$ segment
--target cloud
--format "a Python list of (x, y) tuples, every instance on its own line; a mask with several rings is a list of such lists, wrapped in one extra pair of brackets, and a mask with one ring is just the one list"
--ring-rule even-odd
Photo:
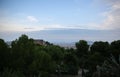
[(108, 12), (107, 10), (104, 14), (105, 18), (101, 24), (99, 25), (101, 25), (101, 29), (120, 29), (120, 0), (106, 0), (106, 2), (109, 6), (110, 7)]
[(5, 23), (1, 23), (0, 26), (0, 32), (8, 32), (6, 31), (15, 32), (26, 32), (35, 31), (39, 31), (44, 30), (44, 27), (40, 26), (32, 26), (18, 23), (14, 22), (10, 23), (12, 22), (9, 22)]
[[(0, 32), (20, 32), (33, 31), (38, 31), (43, 30), (45, 29), (41, 26), (35, 26), (37, 25), (32, 26), (29, 24), (27, 23), (29, 22), (20, 22), (16, 19), (17, 20), (13, 20), (8, 18), (0, 18)], [(8, 21), (8, 19), (9, 19), (9, 20)]]
[[(52, 29), (50, 30), (57, 29), (84, 29), (99, 30), (105, 30), (116, 29), (120, 29), (120, 0), (104, 0), (103, 3), (104, 4), (105, 4), (109, 7), (104, 7), (109, 9), (108, 10), (104, 12), (104, 13), (103, 17), (105, 18), (100, 24), (100, 22), (98, 23), (94, 22), (83, 24), (79, 23), (81, 24), (71, 24), (67, 23), (70, 25), (64, 25), (58, 24), (60, 23), (55, 24), (54, 25), (54, 21), (51, 17), (45, 18), (41, 18), (41, 20), (37, 20), (39, 19), (34, 16), (29, 16), (25, 17), (27, 18), (27, 21), (21, 22), (20, 21), (20, 20), (24, 20), (25, 19), (20, 19), (16, 17), (15, 18), (17, 19), (14, 19), (14, 17), (11, 18), (5, 17), (4, 13), (5, 14), (3, 10), (3, 14), (1, 11), (0, 14), (1, 18), (0, 19), (0, 31), (34, 31), (43, 30), (47, 30)], [(40, 22), (38, 21), (42, 21), (46, 22), (44, 21), (48, 22), (48, 21), (50, 22), (46, 24), (48, 25), (45, 25), (37, 22)], [(31, 22), (36, 22), (34, 23), (29, 23)], [(99, 1), (101, 0), (97, 0), (95, 1)], [(13, 18), (14, 20), (11, 19)], [(52, 23), (53, 23), (53, 24), (49, 24)], [(79, 0), (75, 0), (77, 1)], [(103, 12), (101, 13), (103, 14)]]
[(27, 19), (31, 22), (38, 22), (39, 21), (36, 17), (32, 16), (27, 16)]

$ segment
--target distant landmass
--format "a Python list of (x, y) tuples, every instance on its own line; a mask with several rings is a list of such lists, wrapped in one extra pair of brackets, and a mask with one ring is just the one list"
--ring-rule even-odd
[[(58, 45), (65, 48), (74, 48), (75, 49), (76, 48), (75, 45), (76, 42), (57, 42), (52, 44)], [(92, 41), (87, 41), (88, 45), (91, 45), (95, 42)]]

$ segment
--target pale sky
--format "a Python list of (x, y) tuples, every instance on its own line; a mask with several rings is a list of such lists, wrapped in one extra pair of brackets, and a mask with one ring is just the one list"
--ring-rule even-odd
[[(6, 41), (10, 40), (14, 40), (22, 34), (26, 34), (31, 37), (36, 39), (45, 39), (49, 41), (58, 40), (58, 41), (62, 40), (64, 41), (68, 41), (68, 39), (73, 41), (77, 41), (80, 39), (91, 40), (96, 40), (111, 41), (115, 40), (120, 39), (120, 31), (119, 33), (120, 27), (120, 0), (0, 0), (0, 38), (5, 39)], [(57, 34), (56, 30), (60, 31), (62, 33)], [(36, 36), (39, 34), (41, 34), (40, 36)], [(75, 31), (76, 29), (76, 33)], [(102, 36), (103, 34), (103, 38)]]

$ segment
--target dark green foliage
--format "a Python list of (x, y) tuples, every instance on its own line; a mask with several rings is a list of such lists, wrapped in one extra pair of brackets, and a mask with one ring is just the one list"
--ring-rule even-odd
[(80, 41), (76, 43), (77, 53), (78, 57), (80, 57), (87, 54), (88, 52), (89, 44), (88, 46), (87, 41), (83, 40), (80, 40)]
[(24, 74), (19, 71), (14, 71), (7, 68), (0, 74), (0, 77), (26, 77), (23, 75)]
[(110, 56), (108, 55), (109, 53), (109, 43), (107, 42), (98, 41), (94, 42), (92, 46), (90, 48), (91, 53), (95, 54), (93, 53), (98, 52), (102, 55), (105, 56)]
[[(120, 63), (119, 65), (120, 61), (120, 55), (119, 58), (119, 63), (117, 62), (113, 55), (109, 58), (108, 59), (107, 58), (101, 66), (100, 69), (99, 73), (100, 71), (100, 77), (120, 77)], [(97, 70), (97, 72), (98, 72), (98, 71)], [(96, 75), (96, 77), (97, 77), (97, 76)]]
[(7, 44), (3, 41), (5, 40), (0, 39), (0, 52), (4, 52), (7, 51)]
[(109, 43), (107, 42), (97, 41), (93, 43), (90, 47), (90, 51), (88, 56), (87, 57), (86, 61), (85, 62), (85, 66), (89, 71), (89, 73), (88, 74), (92, 76), (92, 72), (93, 74), (96, 70), (96, 66), (101, 65), (102, 65), (102, 64), (107, 57), (109, 57), (110, 54), (109, 49)]
[(51, 46), (47, 46), (46, 48), (46, 52), (51, 55), (52, 59), (56, 62), (57, 62), (57, 64), (61, 63), (62, 59), (63, 59), (64, 53), (63, 52), (65, 51), (61, 50), (63, 49), (58, 46), (52, 45)]
[(89, 44), (88, 46), (87, 41), (83, 40), (80, 40), (80, 41), (76, 43), (76, 47), (77, 49), (76, 50), (76, 54), (78, 58), (79, 62), (79, 65), (81, 69), (85, 68), (85, 63), (87, 59), (86, 57), (88, 54)]
[(118, 41), (113, 41), (110, 45), (110, 51), (112, 55), (113, 53), (113, 55), (117, 61), (118, 62), (119, 62), (118, 57), (119, 59), (120, 51), (120, 40), (116, 40)]
[(96, 66), (98, 65), (102, 65), (102, 64), (104, 61), (103, 57), (104, 58), (99, 52), (95, 52), (94, 54), (88, 56), (88, 58), (86, 62), (85, 63), (86, 68), (89, 69), (90, 72), (92, 72), (96, 71)]
[[(94, 42), (94, 44), (89, 47), (89, 46), (85, 40), (80, 40), (80, 41), (76, 43), (76, 49), (65, 49), (62, 47), (55, 45), (52, 44), (48, 42), (47, 41), (45, 45), (36, 45), (34, 42), (34, 40), (25, 35), (23, 35), (19, 37), (19, 38), (12, 42), (11, 46), (9, 46), (3, 41), (5, 40), (0, 39), (0, 77), (51, 77), (55, 75), (67, 74), (71, 74), (74, 75), (78, 74), (79, 66), (82, 70), (86, 69), (90, 71), (86, 73), (85, 74), (86, 77), (90, 77), (97, 71), (96, 66), (101, 66), (102, 70), (103, 71), (101, 76), (103, 77), (104, 73), (105, 75), (107, 74), (106, 71), (108, 71), (114, 73), (116, 77), (119, 77), (120, 65), (119, 57), (120, 53), (120, 40), (114, 41), (109, 45), (109, 43), (100, 41)], [(115, 57), (115, 61), (114, 58), (110, 58), (111, 59), (107, 60), (108, 59), (111, 53), (112, 55), (113, 53), (113, 57)]]
[(63, 60), (64, 65), (63, 69), (66, 69), (63, 71), (65, 71), (69, 74), (73, 74), (74, 75), (78, 74), (78, 67), (79, 69), (78, 64), (78, 60), (76, 56), (77, 55), (75, 55), (71, 53), (67, 53), (66, 55), (65, 53), (64, 62)]
[(8, 64), (10, 53), (8, 50), (8, 46), (7, 45), (4, 41), (5, 40), (0, 39), (0, 71), (3, 71), (4, 68), (10, 65), (8, 65)]
[(28, 73), (25, 71), (28, 71), (28, 67), (30, 63), (31, 64), (33, 60), (34, 56), (33, 58), (34, 54), (33, 56), (34, 50), (34, 45), (33, 40), (28, 38), (28, 36), (24, 35), (20, 36), (22, 37), (18, 37), (20, 38), (12, 42), (12, 49), (11, 47), (12, 53), (12, 57), (11, 64), (12, 62), (11, 67), (14, 68), (16, 70), (20, 70), (24, 73)]

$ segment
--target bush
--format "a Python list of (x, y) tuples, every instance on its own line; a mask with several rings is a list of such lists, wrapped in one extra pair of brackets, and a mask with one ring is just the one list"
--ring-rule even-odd
[(23, 75), (24, 74), (19, 71), (13, 71), (10, 69), (5, 69), (2, 73), (1, 71), (0, 77), (26, 77)]

